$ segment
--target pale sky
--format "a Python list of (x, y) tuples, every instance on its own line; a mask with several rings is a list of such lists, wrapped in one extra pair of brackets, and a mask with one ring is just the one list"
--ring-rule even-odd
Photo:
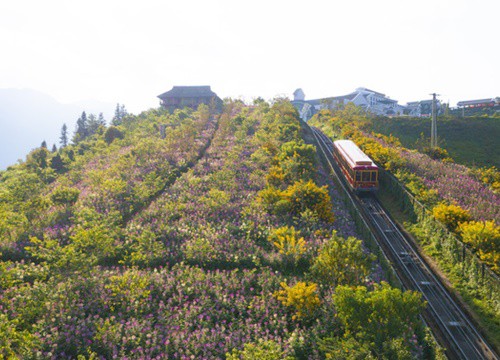
[(346, 94), (358, 87), (366, 87), (384, 93), (404, 105), (408, 101), (430, 98), (429, 93), (436, 92), (442, 95), (441, 100), (455, 105), (457, 101), (500, 96), (500, 0), (405, 0), (309, 1), (167, 0), (84, 0), (1, 0), (0, 5), (0, 88), (29, 88), (43, 92), (65, 103), (88, 99), (125, 104), (128, 110), (135, 113), (158, 105), (157, 95), (171, 89), (173, 85), (209, 85), (221, 97), (241, 97), (247, 100), (260, 96), (269, 99), (277, 95), (290, 95), (300, 86), (308, 99)]

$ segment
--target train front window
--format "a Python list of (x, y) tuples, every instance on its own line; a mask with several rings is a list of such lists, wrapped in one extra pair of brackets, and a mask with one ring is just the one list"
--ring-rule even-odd
[(356, 176), (356, 181), (360, 181), (361, 179), (361, 175), (359, 171), (357, 171), (355, 172)]
[(374, 171), (372, 171), (371, 174), (371, 180), (372, 182), (376, 182), (377, 180), (376, 181), (377, 173)]
[(365, 182), (369, 182), (370, 180), (370, 172), (368, 171), (363, 171), (362, 174), (362, 181)]

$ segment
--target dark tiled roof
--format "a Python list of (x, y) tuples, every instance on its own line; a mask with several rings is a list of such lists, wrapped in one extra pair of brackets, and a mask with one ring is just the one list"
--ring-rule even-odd
[(157, 97), (161, 99), (165, 98), (180, 97), (186, 98), (189, 97), (211, 97), (218, 96), (211, 90), (210, 86), (174, 86), (171, 90), (164, 93)]

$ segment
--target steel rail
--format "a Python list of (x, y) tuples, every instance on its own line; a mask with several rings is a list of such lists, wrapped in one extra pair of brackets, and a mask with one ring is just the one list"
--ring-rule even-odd
[[(444, 346), (448, 348), (454, 358), (463, 359), (500, 359), (488, 345), (462, 310), (456, 303), (431, 269), (414, 248), (411, 243), (392, 220), (374, 196), (363, 197), (355, 197), (353, 202), (359, 209), (362, 215), (372, 226), (385, 246), (381, 246), (383, 251), (389, 251), (387, 255), (397, 263), (398, 277), (404, 276), (410, 289), (419, 291), (427, 302), (430, 318), (442, 336), (441, 340), (446, 342)], [(337, 173), (336, 177), (340, 180), (341, 185), (353, 201), (352, 197), (346, 186), (333, 157), (333, 142), (317, 128), (311, 128), (314, 136), (332, 170)]]
[[(483, 359), (481, 348), (481, 344), (477, 342), (479, 333), (474, 334), (475, 330), (453, 301), (444, 288), (423, 262), (410, 245), (406, 243), (404, 237), (387, 216), (376, 200), (371, 198), (361, 200), (362, 204), (369, 210), (368, 215), (391, 250), (398, 262), (398, 267), (403, 270), (406, 276), (411, 282), (413, 289), (421, 292), (435, 318), (439, 322), (440, 328), (446, 332), (445, 336), (453, 342), (453, 346), (460, 358), (469, 359)], [(468, 326), (463, 326), (464, 322)]]

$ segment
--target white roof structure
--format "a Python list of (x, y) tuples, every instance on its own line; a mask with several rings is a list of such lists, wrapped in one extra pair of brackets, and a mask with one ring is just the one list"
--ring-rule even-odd
[(367, 165), (376, 166), (372, 160), (351, 140), (338, 140), (333, 143), (339, 150), (343, 155), (345, 159), (349, 162), (351, 166), (360, 166)]
[(494, 104), (495, 102), (495, 98), (490, 98), (488, 99), (470, 100), (465, 101), (461, 101), (457, 103), (457, 106), (461, 107), (462, 106), (467, 106), (485, 104)]
[(320, 99), (305, 100), (305, 96), (302, 89), (298, 89), (293, 93), (294, 97), (292, 104), (300, 109), (304, 102), (311, 105), (311, 110), (308, 115), (302, 119), (306, 122), (313, 114), (322, 109), (327, 108), (333, 109), (337, 106), (346, 104), (351, 102), (374, 114), (379, 115), (390, 116), (403, 114), (404, 106), (399, 105), (397, 101), (392, 99), (381, 93), (362, 87), (347, 95), (331, 97)]

